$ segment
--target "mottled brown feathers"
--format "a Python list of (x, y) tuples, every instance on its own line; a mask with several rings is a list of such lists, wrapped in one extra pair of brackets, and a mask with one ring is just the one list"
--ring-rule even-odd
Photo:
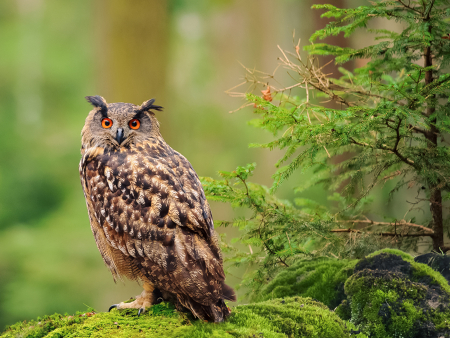
[[(140, 107), (128, 104), (107, 104), (108, 116), (118, 128), (123, 126), (140, 111), (144, 111), (139, 132), (125, 131), (126, 139), (119, 145), (114, 140), (114, 129), (105, 132), (98, 127), (98, 109), (90, 112), (82, 133), (82, 158), (80, 164), (80, 174), (89, 214), (91, 226), (99, 251), (115, 278), (124, 277), (148, 282), (175, 300), (177, 304), (189, 309), (199, 318), (221, 322), (229, 313), (223, 299), (235, 300), (234, 291), (224, 283), (225, 276), (223, 270), (221, 254), (213, 227), (212, 216), (200, 182), (190, 163), (180, 154), (168, 146), (159, 133), (159, 126), (153, 113), (146, 110), (161, 108), (149, 100)], [(96, 107), (97, 102), (95, 98), (90, 100)]]

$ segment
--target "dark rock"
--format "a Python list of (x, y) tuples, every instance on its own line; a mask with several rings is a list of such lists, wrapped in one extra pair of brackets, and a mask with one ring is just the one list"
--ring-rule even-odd
[(361, 271), (365, 269), (372, 270), (376, 270), (389, 271), (393, 273), (396, 273), (400, 276), (409, 275), (411, 272), (411, 265), (409, 262), (405, 261), (399, 256), (392, 254), (383, 253), (378, 255), (368, 258), (361, 259), (356, 265), (354, 269), (354, 273)]
[(439, 272), (450, 284), (450, 256), (445, 255), (437, 253), (428, 253), (426, 254), (420, 255), (414, 258), (414, 261), (420, 263), (425, 264), (429, 266), (434, 270)]

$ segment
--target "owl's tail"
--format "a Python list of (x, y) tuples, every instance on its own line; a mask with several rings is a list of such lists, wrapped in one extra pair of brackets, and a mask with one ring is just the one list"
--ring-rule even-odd
[(197, 302), (190, 297), (185, 299), (181, 300), (182, 305), (188, 309), (198, 318), (205, 320), (209, 322), (223, 322), (231, 313), (229, 308), (225, 304), (224, 300), (236, 301), (236, 295), (234, 291), (229, 285), (223, 284), (222, 287), (222, 298), (215, 303), (210, 305), (204, 305)]
[(214, 304), (206, 306), (196, 302), (190, 299), (189, 305), (189, 309), (193, 314), (195, 316), (201, 319), (205, 320), (209, 322), (223, 322), (231, 313), (229, 309), (226, 305), (223, 299), (220, 299)]

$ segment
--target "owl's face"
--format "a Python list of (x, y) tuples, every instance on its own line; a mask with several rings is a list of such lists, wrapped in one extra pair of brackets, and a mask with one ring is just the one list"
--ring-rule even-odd
[(95, 107), (89, 114), (82, 132), (82, 144), (84, 149), (90, 147), (99, 147), (113, 150), (117, 150), (123, 147), (127, 148), (155, 137), (161, 137), (159, 130), (159, 124), (151, 109), (158, 110), (163, 108), (159, 106), (153, 105), (154, 99), (144, 102), (141, 106), (137, 106), (130, 103), (115, 103), (107, 104), (105, 100), (99, 96), (89, 96), (85, 98)]

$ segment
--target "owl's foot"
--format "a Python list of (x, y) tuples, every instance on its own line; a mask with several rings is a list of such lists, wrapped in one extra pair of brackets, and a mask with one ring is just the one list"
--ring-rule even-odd
[(137, 296), (135, 300), (129, 303), (120, 302), (122, 303), (112, 305), (109, 309), (108, 312), (113, 308), (122, 309), (132, 308), (133, 309), (138, 309), (138, 316), (145, 312), (146, 308), (152, 306), (154, 302), (154, 294), (153, 292), (155, 288), (153, 285), (146, 283), (143, 284), (144, 290), (141, 295)]

